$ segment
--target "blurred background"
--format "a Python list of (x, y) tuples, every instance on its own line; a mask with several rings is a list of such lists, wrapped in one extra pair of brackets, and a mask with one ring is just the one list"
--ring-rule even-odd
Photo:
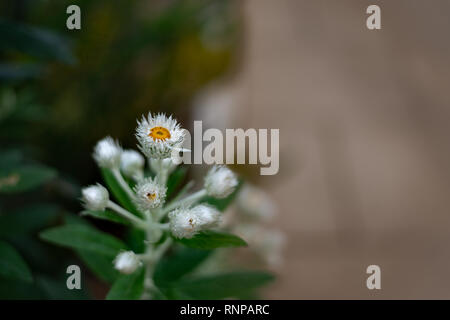
[[(450, 95), (447, 85), (450, 75), (449, 2), (444, 0), (346, 1), (321, 0), (173, 1), (96, 1), (7, 0), (0, 3), (0, 174), (0, 237), (15, 246), (31, 266), (39, 285), (33, 292), (35, 298), (60, 298), (69, 293), (58, 291), (56, 284), (65, 278), (65, 265), (77, 258), (65, 250), (59, 250), (39, 242), (35, 235), (36, 230), (63, 219), (77, 219), (79, 187), (101, 179), (90, 154), (96, 141), (108, 134), (120, 140), (125, 147), (135, 147), (134, 131), (136, 118), (150, 110), (172, 113), (189, 129), (193, 120), (204, 120), (204, 127), (227, 128), (280, 128), (280, 172), (275, 176), (259, 176), (255, 166), (235, 166), (236, 170), (248, 181), (264, 190), (277, 208), (278, 215), (268, 223), (283, 233), (285, 238), (281, 261), (270, 266), (279, 277), (263, 297), (278, 299), (379, 299), (450, 298), (450, 255), (447, 248), (450, 241), (449, 144)], [(66, 27), (66, 6), (75, 3), (82, 8), (82, 29), (70, 31)], [(366, 28), (366, 9), (371, 3), (381, 6), (381, 30), (371, 31)], [(381, 266), (381, 290), (367, 290), (366, 285), (366, 267), (373, 264)], [(32, 184), (15, 188), (15, 177), (8, 174), (10, 168), (18, 165), (34, 179)], [(12, 286), (19, 296), (30, 288), (0, 281), (0, 296), (11, 295)], [(88, 286), (94, 297), (102, 297), (104, 286), (92, 277)], [(114, 233), (109, 226), (97, 226)]]

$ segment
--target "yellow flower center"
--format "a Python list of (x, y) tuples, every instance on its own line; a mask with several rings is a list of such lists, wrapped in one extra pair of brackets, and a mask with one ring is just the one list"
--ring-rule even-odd
[(165, 141), (166, 139), (170, 139), (171, 135), (168, 129), (165, 129), (167, 128), (157, 126), (151, 129), (149, 134), (147, 134), (155, 140), (153, 141), (160, 140)]
[(146, 196), (149, 200), (154, 200), (156, 197), (156, 193), (147, 193)]

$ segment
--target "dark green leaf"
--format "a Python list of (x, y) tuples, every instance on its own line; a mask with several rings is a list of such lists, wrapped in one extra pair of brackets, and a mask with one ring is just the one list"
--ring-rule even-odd
[(43, 69), (41, 65), (37, 64), (31, 64), (0, 64), (0, 81), (16, 81), (23, 80), (31, 78), (35, 78), (39, 76), (43, 73)]
[(203, 250), (188, 248), (180, 248), (171, 255), (161, 260), (160, 261), (155, 268), (154, 277), (155, 284), (158, 286), (163, 286), (170, 282), (176, 281), (185, 275), (191, 272), (203, 262), (210, 255), (211, 251), (207, 250)]
[(167, 182), (167, 197), (170, 197), (172, 194), (185, 178), (187, 173), (187, 168), (185, 167), (178, 167), (169, 177), (169, 178)]
[(5, 237), (13, 237), (37, 231), (48, 225), (57, 218), (59, 209), (57, 206), (50, 204), (32, 204), (17, 210), (0, 216), (0, 236)]
[(1, 241), (0, 244), (0, 276), (7, 279), (12, 279), (21, 280), (25, 282), (32, 282), (32, 276), (30, 270), (25, 262), (18, 252), (10, 245), (8, 243)]
[(218, 210), (223, 212), (234, 200), (240, 189), (243, 183), (241, 179), (238, 185), (232, 194), (231, 194), (227, 197), (222, 199), (218, 199), (211, 197), (208, 196), (204, 198), (201, 202), (205, 202), (217, 208)]
[(109, 210), (99, 211), (87, 210), (81, 211), (81, 215), (87, 215), (104, 220), (112, 221), (113, 222), (118, 223), (129, 226), (131, 224), (128, 220)]
[(146, 249), (145, 241), (146, 239), (146, 233), (144, 230), (133, 228), (128, 228), (126, 233), (125, 236), (125, 241), (131, 250), (135, 252), (136, 253), (143, 253)]
[(176, 299), (217, 299), (234, 298), (243, 295), (269, 283), (274, 279), (272, 274), (265, 272), (253, 271), (255, 272), (234, 272), (216, 275), (213, 275), (181, 280), (173, 285), (171, 288), (169, 296)]
[(102, 168), (101, 171), (103, 177), (108, 188), (116, 199), (124, 208), (140, 217), (140, 213), (139, 213), (129, 197), (116, 180), (110, 169)]
[(50, 31), (13, 22), (2, 20), (0, 20), (0, 34), (2, 35), (0, 38), (0, 50), (17, 51), (39, 58), (47, 60), (56, 60), (71, 64), (75, 62), (75, 57), (73, 56), (67, 41), (62, 37)]
[(184, 238), (175, 240), (179, 242), (188, 247), (193, 248), (208, 250), (223, 247), (236, 247), (247, 246), (247, 243), (242, 239), (235, 235), (221, 232), (207, 230), (199, 233), (192, 238), (188, 239)]
[(144, 286), (145, 268), (141, 267), (133, 273), (129, 275), (122, 275), (116, 280), (108, 293), (106, 300), (135, 300), (140, 298), (143, 292)]
[(40, 233), (40, 237), (45, 240), (58, 245), (74, 249), (82, 250), (110, 257), (115, 257), (119, 251), (126, 249), (126, 245), (120, 240), (108, 234), (89, 226), (78, 224), (72, 224), (68, 225), (62, 226), (46, 230)]
[(76, 250), (81, 259), (92, 272), (98, 277), (104, 281), (108, 283), (113, 283), (117, 279), (119, 275), (118, 271), (114, 267), (113, 262), (113, 258), (83, 250)]
[(27, 191), (36, 187), (48, 181), (56, 176), (56, 171), (50, 168), (40, 165), (28, 165), (26, 166), (22, 166), (12, 169), (0, 170), (0, 193), (11, 193)]

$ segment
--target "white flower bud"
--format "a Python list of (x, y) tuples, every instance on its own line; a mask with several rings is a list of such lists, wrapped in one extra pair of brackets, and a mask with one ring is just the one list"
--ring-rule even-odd
[(134, 272), (142, 263), (137, 255), (132, 251), (124, 251), (126, 252), (122, 252), (117, 255), (114, 261), (114, 267), (120, 272), (124, 274), (130, 274)]
[(134, 201), (137, 206), (141, 211), (145, 211), (162, 206), (165, 201), (166, 192), (166, 188), (157, 183), (156, 181), (149, 177), (140, 181), (134, 188), (136, 195)]
[(199, 205), (190, 209), (184, 208), (179, 208), (169, 213), (170, 227), (172, 234), (177, 238), (191, 238), (200, 231), (216, 226), (220, 220), (220, 213), (212, 207), (204, 205)]
[(238, 184), (238, 181), (235, 174), (231, 170), (224, 166), (214, 166), (207, 174), (205, 178), (205, 184), (204, 184), (207, 194), (213, 197), (218, 198), (224, 198), (231, 194), (235, 189)]
[(237, 205), (244, 217), (249, 218), (253, 220), (257, 220), (268, 221), (274, 217), (277, 213), (277, 208), (275, 203), (271, 199), (270, 195), (258, 188), (249, 184), (245, 184), (241, 189), (237, 197)]
[(143, 175), (143, 170), (145, 163), (145, 159), (141, 154), (134, 150), (124, 150), (121, 155), (120, 163), (120, 167), (123, 173), (128, 177), (132, 178), (138, 176), (138, 177)]
[(202, 205), (198, 205), (191, 209), (197, 216), (203, 229), (210, 228), (214, 227), (218, 225), (220, 221), (220, 216), (221, 216), (220, 212), (213, 207), (208, 205), (204, 205), (200, 204)]
[(109, 194), (106, 188), (99, 184), (93, 185), (82, 189), (82, 199), (84, 207), (89, 210), (100, 211), (104, 211), (108, 204), (109, 198)]
[(98, 142), (95, 147), (93, 155), (94, 159), (100, 167), (111, 168), (119, 168), (122, 149), (119, 144), (110, 137), (106, 137)]

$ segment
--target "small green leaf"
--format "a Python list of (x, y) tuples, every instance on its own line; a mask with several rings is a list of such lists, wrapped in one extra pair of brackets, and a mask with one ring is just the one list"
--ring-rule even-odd
[(88, 215), (99, 219), (106, 220), (125, 225), (129, 226), (131, 224), (128, 220), (109, 210), (99, 211), (87, 210), (81, 211), (81, 215)]
[(204, 198), (201, 202), (205, 202), (215, 207), (220, 211), (223, 212), (232, 203), (240, 190), (243, 183), (240, 179), (239, 183), (234, 191), (227, 197), (222, 199), (218, 199), (208, 196)]
[(1, 241), (0, 244), (0, 276), (4, 278), (9, 279), (21, 280), (25, 282), (32, 282), (32, 276), (29, 268), (23, 259), (20, 255), (12, 246), (5, 242)]
[(191, 272), (209, 257), (211, 251), (207, 250), (202, 250), (190, 248), (184, 248), (182, 247), (171, 255), (159, 261), (155, 268), (154, 277), (155, 284), (158, 286), (163, 286), (168, 283), (176, 281), (185, 275)]
[(50, 168), (40, 165), (25, 165), (12, 169), (0, 170), (0, 193), (8, 193), (23, 192), (35, 188), (53, 178), (56, 176), (56, 171)]
[(109, 257), (83, 250), (76, 250), (81, 259), (92, 272), (99, 278), (107, 283), (112, 283), (119, 277), (119, 272), (114, 268), (113, 261), (114, 258)]
[(104, 180), (109, 189), (112, 193), (115, 198), (124, 208), (133, 213), (139, 216), (141, 215), (134, 205), (130, 198), (122, 188), (115, 178), (111, 170), (102, 167), (101, 172)]
[(184, 238), (175, 240), (179, 242), (188, 247), (193, 248), (208, 250), (223, 247), (236, 247), (247, 246), (247, 243), (242, 239), (235, 235), (221, 232), (207, 230), (199, 233), (192, 238), (188, 239)]
[(169, 177), (167, 183), (167, 198), (171, 196), (175, 190), (181, 183), (185, 178), (187, 173), (187, 168), (185, 167), (178, 167)]
[(110, 257), (113, 257), (117, 255), (119, 251), (126, 249), (126, 245), (120, 240), (108, 234), (86, 225), (76, 224), (71, 224), (49, 229), (40, 233), (41, 240), (42, 239), (58, 245), (74, 249), (82, 250)]
[(170, 297), (177, 299), (217, 299), (234, 298), (243, 295), (271, 282), (274, 278), (272, 274), (266, 272), (254, 271), (243, 271), (241, 272), (235, 272), (185, 279), (173, 284), (168, 292)]
[(106, 300), (135, 300), (140, 298), (143, 292), (144, 286), (145, 268), (141, 267), (133, 273), (129, 275), (121, 275), (114, 283), (107, 295)]

